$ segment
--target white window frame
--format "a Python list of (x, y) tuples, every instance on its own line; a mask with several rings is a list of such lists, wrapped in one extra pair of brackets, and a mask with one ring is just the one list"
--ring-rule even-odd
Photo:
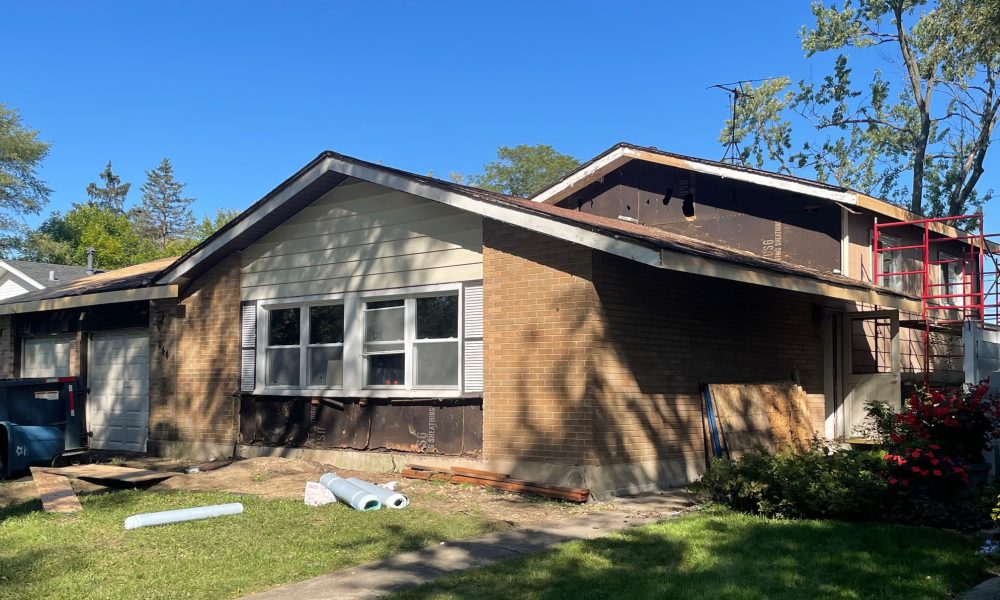
[[(904, 259), (903, 251), (894, 251), (890, 252), (880, 252), (876, 253), (879, 261), (880, 285), (898, 292), (903, 291), (904, 275), (884, 275), (884, 273), (900, 272), (903, 271)], [(883, 234), (879, 236), (880, 250), (883, 248), (894, 248), (902, 245), (902, 241), (900, 237)], [(891, 263), (890, 270), (887, 271), (882, 268), (886, 259)]]
[[(464, 288), (461, 282), (453, 283), (297, 297), (258, 301), (257, 306), (257, 335), (254, 395), (365, 398), (371, 397), (390, 398), (457, 398), (463, 395), (465, 350), (464, 331)], [(439, 341), (457, 342), (458, 362), (458, 381), (456, 386), (417, 386), (413, 351), (415, 332), (416, 298), (440, 295), (458, 295), (458, 338)], [(367, 362), (364, 351), (364, 303), (395, 299), (404, 299), (404, 345), (405, 383), (401, 385), (367, 386)], [(308, 329), (306, 320), (309, 306), (339, 304), (344, 304), (343, 385), (337, 388), (307, 386), (307, 367)], [(268, 386), (266, 379), (267, 367), (266, 356), (270, 309), (300, 307), (300, 387)]]
[[(962, 262), (950, 262), (940, 264), (941, 283), (946, 284), (935, 289), (944, 290), (943, 294), (947, 295), (954, 294), (963, 294), (963, 296), (937, 299), (939, 304), (944, 305), (956, 306), (966, 304), (965, 294), (965, 261)], [(956, 261), (960, 258), (944, 251), (938, 251), (938, 261)], [(957, 281), (952, 282), (950, 269), (952, 265), (958, 265), (962, 268)], [(934, 292), (937, 294), (942, 294), (942, 292)], [(953, 290), (953, 287), (958, 289)]]

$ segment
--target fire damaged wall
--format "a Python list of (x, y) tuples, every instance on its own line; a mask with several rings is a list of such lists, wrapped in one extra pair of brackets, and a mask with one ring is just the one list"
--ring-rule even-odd
[(390, 450), (445, 455), (481, 456), (483, 426), (482, 403), (480, 399), (440, 402), (431, 401), (393, 404), (388, 400), (368, 400), (364, 405), (352, 399), (344, 402), (319, 399), (245, 396), (241, 401), (240, 422), (240, 444), (254, 445), (363, 450)]
[(633, 161), (559, 202), (560, 206), (615, 219), (629, 220), (706, 241), (719, 243), (766, 257), (829, 272), (840, 268), (841, 218), (839, 207), (832, 203), (734, 180), (695, 173), (677, 168), (640, 161)]

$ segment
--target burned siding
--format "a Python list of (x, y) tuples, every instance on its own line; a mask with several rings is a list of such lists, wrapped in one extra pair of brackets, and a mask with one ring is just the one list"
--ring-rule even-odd
[(426, 401), (401, 404), (384, 400), (352, 401), (329, 401), (320, 399), (246, 396), (241, 400), (240, 419), (240, 444), (253, 445), (362, 450), (389, 450), (431, 454), (477, 456), (481, 455), (483, 423), (481, 400), (476, 399), (442, 402)]
[(615, 219), (622, 219), (751, 252), (761, 256), (829, 272), (840, 269), (841, 210), (836, 204), (805, 197), (793, 193), (763, 188), (748, 183), (695, 173), (673, 167), (633, 161), (559, 202), (559, 206)]

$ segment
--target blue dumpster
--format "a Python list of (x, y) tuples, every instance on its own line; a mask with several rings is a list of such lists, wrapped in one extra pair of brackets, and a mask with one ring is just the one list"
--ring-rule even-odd
[(71, 377), (5, 380), (0, 381), (0, 480), (24, 472), (32, 465), (51, 465), (59, 456), (86, 451), (87, 441), (84, 429), (84, 394), (79, 378)]

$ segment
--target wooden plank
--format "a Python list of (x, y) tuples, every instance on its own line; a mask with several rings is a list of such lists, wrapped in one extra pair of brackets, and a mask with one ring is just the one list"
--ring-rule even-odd
[(49, 473), (82, 479), (100, 485), (153, 483), (173, 477), (177, 473), (140, 469), (103, 464), (88, 464), (57, 468), (43, 469)]
[(37, 489), (45, 512), (58, 513), (74, 513), (82, 511), (82, 507), (67, 477), (60, 475), (49, 473), (42, 469), (31, 466), (30, 470)]
[(509, 475), (471, 468), (459, 467), (455, 466), (450, 469), (455, 474), (479, 477), (485, 479), (502, 481), (503, 480), (509, 479)]
[(586, 502), (590, 491), (584, 494), (555, 490), (546, 486), (534, 485), (518, 482), (485, 480), (480, 478), (455, 475), (449, 480), (453, 483), (464, 483), (489, 487), (519, 493), (527, 493), (576, 502)]
[(802, 447), (809, 442), (814, 432), (811, 422), (807, 396), (800, 386), (790, 381), (740, 384), (709, 384), (709, 389), (714, 403), (716, 418), (723, 436), (723, 442), (731, 456), (737, 457), (748, 451), (755, 450), (774, 451), (787, 446)]

